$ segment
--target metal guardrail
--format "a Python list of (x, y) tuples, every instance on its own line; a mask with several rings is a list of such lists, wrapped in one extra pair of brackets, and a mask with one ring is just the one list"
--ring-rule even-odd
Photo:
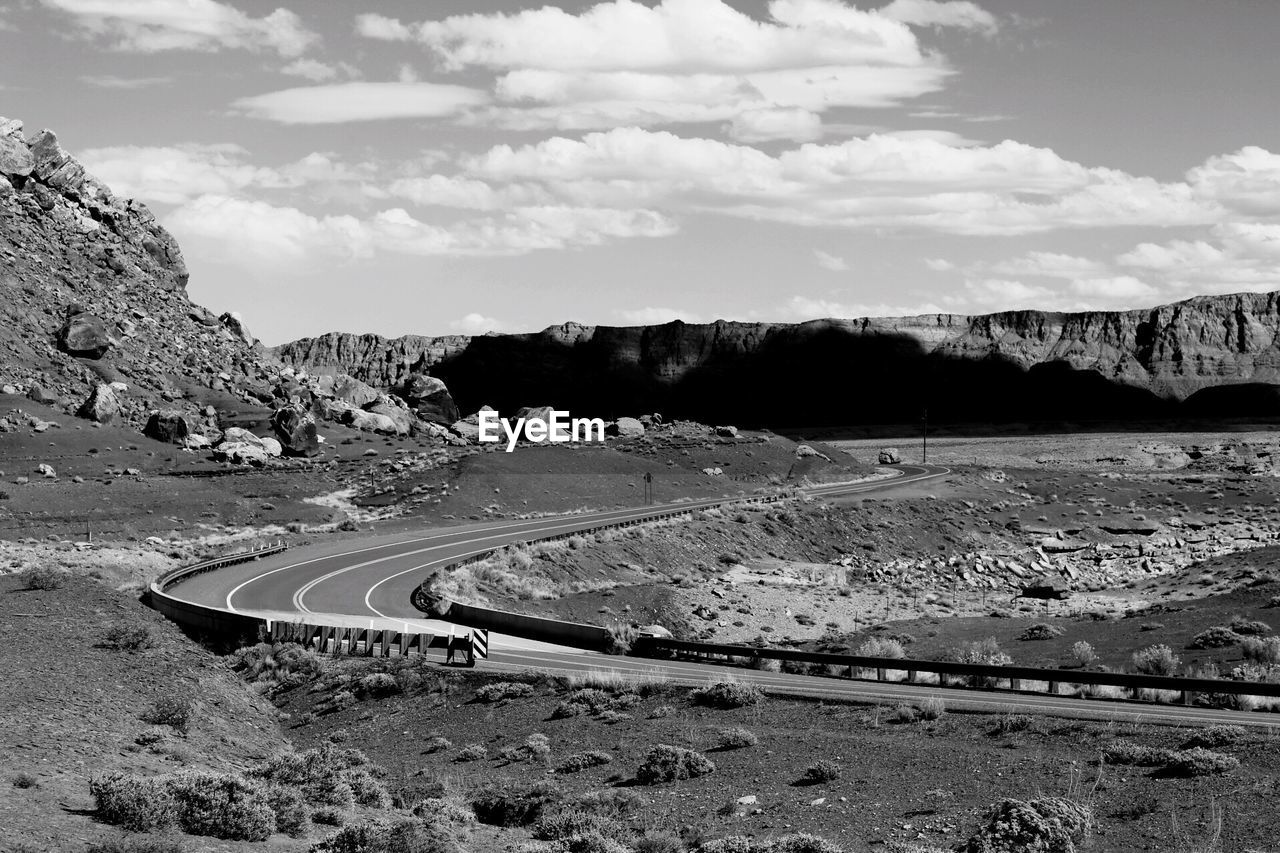
[[(1280, 697), (1280, 683), (1254, 682), (1150, 675), (1134, 673), (1096, 672), (1016, 666), (1006, 666), (809, 652), (798, 650), (684, 641), (646, 636), (637, 639), (632, 646), (633, 653), (649, 657), (680, 654), (709, 657), (740, 658), (750, 661), (769, 659), (826, 666), (846, 670), (846, 678), (855, 678), (854, 672), (876, 670), (876, 677), (857, 680), (886, 681), (887, 671), (905, 671), (907, 683), (916, 683), (920, 672), (938, 674), (940, 686), (948, 686), (946, 676), (957, 676), (968, 681), (982, 679), (997, 683), (1007, 680), (1010, 690), (1021, 692), (1044, 692), (1023, 690), (1023, 681), (1042, 681), (1048, 684), (1048, 692), (1055, 693), (1059, 684), (1068, 684), (1122, 687), (1134, 691), (1145, 689), (1178, 692), (1185, 704), (1191, 704), (1196, 694), (1217, 694)], [(973, 683), (962, 683), (954, 686), (972, 687)]]
[(281, 540), (273, 544), (242, 552), (237, 552), (208, 559), (189, 566), (180, 567), (158, 576), (151, 584), (150, 588), (153, 594), (162, 594), (170, 588), (193, 576), (225, 567), (255, 560), (268, 555), (282, 552), (288, 549), (289, 545)]

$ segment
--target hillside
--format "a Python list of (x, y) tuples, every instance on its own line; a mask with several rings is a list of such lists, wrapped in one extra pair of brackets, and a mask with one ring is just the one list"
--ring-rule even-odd
[(1070, 313), (1019, 311), (977, 316), (943, 314), (901, 318), (827, 319), (798, 324), (725, 322), (634, 327), (589, 326), (569, 323), (530, 334), (396, 338), (336, 333), (286, 344), (274, 350), (285, 363), (323, 373), (346, 372), (378, 387), (390, 387), (412, 373), (429, 371), (445, 381), (465, 411), (486, 403), (502, 409), (549, 403), (608, 416), (616, 410), (656, 410), (672, 416), (772, 426), (911, 422), (928, 406), (933, 417), (958, 422), (1015, 422), (1033, 420), (1107, 420), (1194, 415), (1253, 416), (1275, 411), (1279, 361), (1280, 293), (1199, 297), (1153, 309)]

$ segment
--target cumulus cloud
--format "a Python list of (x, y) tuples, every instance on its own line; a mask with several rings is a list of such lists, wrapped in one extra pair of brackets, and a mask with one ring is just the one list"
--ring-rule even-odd
[(239, 99), (233, 107), (248, 116), (288, 124), (320, 124), (393, 119), (449, 117), (487, 101), (486, 93), (469, 87), (421, 82), (349, 82), (337, 84), (292, 88)]
[(347, 63), (327, 63), (308, 58), (299, 58), (279, 68), (282, 74), (299, 77), (316, 82), (326, 82), (342, 76), (353, 78), (360, 76), (358, 69)]
[(247, 161), (248, 152), (240, 146), (229, 144), (186, 144), (177, 146), (124, 146), (90, 149), (83, 152), (80, 158), (85, 167), (119, 194), (152, 203), (179, 204), (207, 194), (222, 195), (234, 193), (250, 185), (277, 185), (281, 179), (275, 170), (250, 165)]
[(630, 326), (659, 325), (679, 320), (689, 323), (699, 323), (706, 322), (695, 312), (678, 309), (654, 306), (635, 309), (627, 309), (615, 311), (621, 322)]
[(818, 265), (824, 269), (835, 272), (840, 272), (847, 271), (849, 268), (847, 263), (843, 258), (833, 255), (821, 250), (815, 250), (814, 253)]
[(808, 110), (797, 108), (784, 109), (769, 108), (743, 111), (734, 116), (728, 130), (729, 136), (739, 142), (749, 143), (781, 139), (799, 141), (809, 141), (819, 139), (823, 133), (821, 116)]
[(140, 77), (129, 78), (110, 75), (86, 75), (79, 78), (83, 83), (96, 88), (126, 90), (150, 88), (172, 84), (174, 78), (168, 76)]
[(210, 0), (41, 0), (44, 6), (70, 16), (84, 36), (107, 43), (113, 49), (143, 54), (174, 50), (216, 51), (222, 49), (243, 49), (274, 52), (283, 57), (297, 57), (319, 41), (319, 37), (305, 27), (297, 14), (282, 7), (263, 17), (255, 18), (227, 4)]
[(891, 19), (915, 26), (943, 28), (947, 27), (975, 31), (988, 36), (995, 35), (1000, 27), (994, 15), (972, 2), (941, 2), (937, 0), (894, 0), (886, 6), (879, 9), (878, 13)]
[(505, 324), (498, 320), (473, 311), (458, 319), (449, 322), (449, 327), (453, 330), (462, 334), (473, 335), (482, 335), (489, 332), (497, 332), (505, 329)]
[(941, 313), (941, 308), (927, 300), (917, 304), (853, 303), (796, 295), (770, 313), (774, 318), (791, 321), (801, 321), (832, 318), (841, 319), (856, 319), (870, 317), (918, 316), (922, 314)]
[(1210, 157), (1204, 164), (1189, 171), (1187, 177), (1189, 183), (1198, 195), (1216, 201), (1237, 212), (1248, 215), (1269, 217), (1280, 215), (1280, 155), (1256, 146), (1249, 146), (1231, 154)]

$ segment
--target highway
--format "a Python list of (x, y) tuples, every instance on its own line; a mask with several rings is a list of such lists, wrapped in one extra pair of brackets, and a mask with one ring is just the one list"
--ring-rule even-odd
[[(465, 633), (467, 629), (426, 619), (411, 603), (411, 594), (434, 569), (503, 545), (643, 518), (663, 509), (697, 510), (718, 504), (724, 499), (708, 499), (580, 514), (460, 525), (417, 532), (308, 544), (253, 562), (230, 566), (192, 578), (168, 590), (170, 595), (190, 602), (270, 619), (436, 633)], [(1269, 725), (1280, 721), (1272, 715), (1166, 705), (1150, 705), (1066, 697), (800, 676), (688, 662), (612, 657), (495, 634), (490, 637), (490, 659), (480, 664), (486, 669), (582, 672), (596, 669), (655, 675), (675, 683), (699, 685), (727, 673), (771, 691), (820, 699), (892, 703), (939, 696), (950, 710), (1020, 711), (1083, 719), (1107, 719), (1189, 725), (1228, 722), (1246, 725)], [(803, 491), (816, 498), (892, 492), (947, 475), (950, 470), (940, 466), (902, 465), (898, 476), (889, 479), (811, 487)]]

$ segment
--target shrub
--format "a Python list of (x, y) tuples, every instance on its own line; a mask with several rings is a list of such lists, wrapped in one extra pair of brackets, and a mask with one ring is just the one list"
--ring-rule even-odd
[(1176, 674), (1181, 662), (1167, 645), (1159, 644), (1145, 648), (1133, 653), (1131, 660), (1133, 669), (1137, 672), (1145, 674), (1169, 676)]
[(135, 836), (118, 839), (103, 840), (93, 843), (86, 849), (85, 853), (186, 853), (186, 849), (178, 842), (168, 838), (142, 837)]
[(625, 624), (612, 625), (608, 630), (609, 640), (605, 653), (613, 655), (626, 655), (630, 654), (633, 644), (639, 636), (639, 631), (633, 626)]
[(854, 652), (855, 656), (900, 659), (905, 658), (905, 651), (901, 642), (896, 639), (884, 637), (872, 637), (861, 643)]
[(758, 739), (754, 733), (744, 728), (727, 728), (718, 730), (716, 748), (722, 750), (730, 750), (751, 747), (757, 745)]
[(822, 783), (834, 781), (840, 778), (842, 771), (841, 766), (836, 762), (824, 759), (809, 766), (804, 772), (804, 780), (810, 783)]
[(431, 754), (448, 750), (453, 746), (452, 742), (442, 736), (437, 735), (429, 738), (424, 744), (423, 754)]
[(461, 847), (440, 828), (416, 818), (407, 818), (394, 821), (374, 820), (344, 827), (335, 834), (309, 847), (309, 853), (461, 853)]
[(364, 695), (377, 698), (393, 695), (400, 692), (401, 688), (399, 683), (394, 676), (386, 673), (374, 673), (361, 678), (358, 683), (359, 692)]
[(625, 832), (624, 827), (616, 820), (576, 808), (562, 808), (544, 815), (535, 822), (531, 828), (531, 833), (535, 839), (553, 841), (581, 836), (598, 835), (608, 838), (615, 838)]
[(104, 648), (117, 651), (137, 651), (149, 648), (152, 644), (151, 629), (146, 625), (132, 626), (124, 622), (117, 622), (108, 628), (103, 637), (101, 644)]
[(712, 773), (716, 769), (714, 764), (702, 754), (695, 751), (667, 744), (660, 744), (649, 750), (637, 771), (636, 778), (642, 784), (649, 785), (671, 781), (698, 777)]
[(833, 843), (822, 838), (805, 833), (795, 833), (782, 836), (776, 840), (758, 848), (761, 853), (843, 853), (842, 849)]
[(488, 755), (488, 751), (486, 747), (480, 744), (469, 744), (461, 749), (454, 758), (454, 762), (466, 763), (485, 759)]
[(522, 745), (505, 748), (500, 754), (500, 758), (509, 762), (530, 761), (536, 760), (545, 761), (549, 756), (551, 751), (547, 735), (536, 733), (529, 736)]
[(1062, 635), (1064, 630), (1059, 627), (1046, 623), (1036, 623), (1029, 626), (1021, 632), (1018, 639), (1024, 641), (1030, 641), (1047, 640), (1055, 638)]
[(231, 659), (232, 669), (251, 682), (288, 686), (299, 684), (311, 680), (320, 674), (322, 667), (319, 657), (297, 643), (261, 643), (239, 649)]
[(475, 813), (462, 798), (452, 795), (425, 798), (413, 806), (412, 813), (425, 821), (449, 828), (457, 835), (468, 834), (470, 826), (476, 822)]
[(184, 696), (164, 696), (153, 703), (151, 707), (140, 716), (141, 720), (150, 724), (170, 726), (178, 732), (185, 733), (189, 730), (193, 708), (191, 700)]
[(1192, 735), (1184, 744), (1184, 748), (1203, 747), (1217, 747), (1237, 743), (1245, 737), (1245, 730), (1241, 726), (1222, 724), (1209, 726)]
[(267, 801), (275, 816), (275, 830), (295, 838), (303, 837), (307, 832), (310, 822), (309, 812), (301, 792), (293, 788), (281, 786), (271, 786), (266, 790)]
[(387, 800), (385, 789), (367, 772), (368, 759), (360, 750), (340, 748), (327, 744), (320, 748), (302, 752), (284, 751), (276, 754), (253, 770), (251, 775), (262, 781), (299, 788), (307, 802), (315, 806), (349, 810), (357, 801), (358, 792), (365, 802), (375, 804)]
[(63, 570), (50, 566), (33, 566), (21, 572), (18, 577), (23, 589), (30, 590), (43, 590), (47, 591), (61, 589), (69, 574)]
[(111, 773), (92, 776), (89, 785), (91, 794), (95, 802), (95, 812), (98, 818), (104, 822), (134, 832), (146, 832), (165, 828), (173, 824), (177, 816), (176, 802), (172, 794), (163, 782), (119, 773)]
[(313, 823), (321, 825), (334, 826), (342, 826), (345, 822), (345, 816), (343, 812), (337, 809), (331, 808), (323, 808), (315, 810), (311, 814), (311, 819)]
[(504, 827), (527, 826), (535, 822), (552, 806), (563, 800), (563, 794), (559, 789), (544, 782), (530, 784), (509, 786), (490, 783), (483, 787), (473, 796), (472, 806), (478, 819), (485, 824)]
[(14, 788), (21, 789), (34, 789), (39, 788), (38, 780), (34, 775), (24, 772), (15, 773), (11, 778), (11, 783)]
[(924, 700), (917, 706), (921, 717), (925, 720), (933, 721), (939, 719), (946, 711), (945, 702), (941, 699), (933, 697)]
[(1245, 637), (1241, 644), (1244, 657), (1248, 660), (1264, 664), (1273, 664), (1280, 663), (1280, 637), (1269, 637), (1265, 638), (1253, 637)]
[(995, 805), (986, 826), (980, 829), (959, 849), (959, 853), (996, 853), (1000, 851), (1038, 851), (1042, 853), (1070, 853), (1076, 849), (1076, 842), (1082, 841), (1092, 822), (1092, 810), (1065, 799), (1055, 798), (1042, 798), (1029, 801), (1006, 799)]
[(648, 832), (635, 842), (635, 853), (685, 853), (685, 845), (678, 835), (670, 832), (660, 830)]
[(890, 720), (899, 723), (913, 723), (917, 721), (918, 717), (915, 707), (908, 703), (903, 702), (896, 705), (890, 715)]
[(983, 640), (966, 642), (950, 654), (951, 658), (957, 662), (963, 663), (1002, 666), (1012, 665), (1013, 661), (1011, 657), (1001, 649), (995, 638), (990, 637)]
[(1143, 766), (1163, 766), (1172, 754), (1170, 750), (1139, 745), (1128, 741), (1118, 740), (1103, 748), (1102, 757), (1105, 763), (1116, 765)]
[(1230, 630), (1240, 635), (1254, 636), (1272, 633), (1272, 629), (1268, 624), (1259, 620), (1249, 620), (1241, 616), (1234, 616), (1229, 626)]
[(498, 682), (485, 685), (476, 691), (475, 698), (477, 702), (492, 703), (507, 699), (525, 697), (532, 695), (534, 691), (531, 685), (520, 682)]
[(568, 774), (580, 772), (589, 768), (608, 764), (612, 762), (613, 758), (611, 754), (601, 751), (589, 751), (577, 754), (568, 757), (555, 767), (554, 772), (561, 774)]
[(356, 803), (370, 808), (385, 809), (390, 805), (391, 798), (385, 786), (366, 769), (361, 767), (347, 769), (341, 775), (342, 780), (351, 787), (352, 793)]
[(188, 834), (208, 836), (229, 840), (261, 841), (266, 839), (275, 831), (276, 819), (266, 792), (262, 787), (230, 774), (196, 772), (183, 774), (169, 780), (167, 786), (176, 804), (178, 824)]
[(1034, 724), (1034, 718), (1028, 714), (1006, 713), (997, 717), (993, 733), (998, 734), (1007, 734), (1029, 730)]
[(1082, 640), (1073, 644), (1071, 648), (1071, 655), (1076, 664), (1082, 667), (1086, 667), (1092, 664), (1096, 661), (1098, 656), (1092, 646), (1087, 642)]
[(764, 697), (763, 691), (755, 684), (726, 680), (711, 684), (703, 688), (695, 690), (691, 695), (695, 703), (724, 709), (730, 709), (760, 704)]
[(1189, 648), (1198, 649), (1225, 648), (1241, 643), (1242, 637), (1226, 626), (1213, 626), (1195, 635), (1189, 644)]
[(1238, 767), (1240, 763), (1236, 758), (1199, 747), (1171, 752), (1165, 761), (1163, 769), (1169, 775), (1175, 776), (1194, 777), (1224, 774)]

